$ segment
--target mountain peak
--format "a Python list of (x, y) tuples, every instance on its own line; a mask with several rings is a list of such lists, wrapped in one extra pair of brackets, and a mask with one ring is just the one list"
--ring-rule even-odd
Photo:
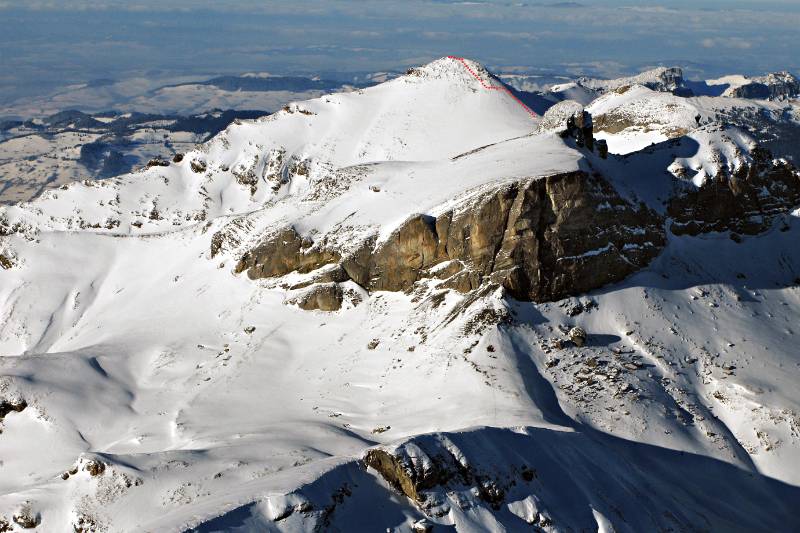
[(481, 64), (472, 60), (456, 56), (446, 56), (431, 62), (423, 66), (409, 69), (406, 75), (412, 77), (420, 77), (426, 79), (432, 79), (453, 81), (467, 83), (473, 83), (488, 86), (492, 84), (493, 75)]

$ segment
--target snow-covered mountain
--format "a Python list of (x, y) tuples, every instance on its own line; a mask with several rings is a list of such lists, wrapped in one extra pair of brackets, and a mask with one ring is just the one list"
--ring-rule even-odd
[(793, 144), (779, 142), (798, 130), (796, 104), (708, 96), (687, 98), (634, 83), (604, 89), (590, 102), (563, 101), (535, 114), (480, 64), (445, 57), (374, 87), (291, 104), (274, 115), (234, 124), (193, 150), (128, 175), (49, 190), (32, 202), (0, 207), (0, 424), (0, 530), (77, 531), (788, 531), (800, 528), (793, 505), (800, 497), (800, 363), (796, 339), (800, 305), (800, 181)]

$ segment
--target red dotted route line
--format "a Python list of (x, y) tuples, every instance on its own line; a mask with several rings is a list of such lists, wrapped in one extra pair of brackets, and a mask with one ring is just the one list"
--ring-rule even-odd
[(525, 104), (505, 86), (498, 86), (488, 85), (467, 63), (463, 57), (451, 56), (447, 58), (460, 62), (471, 75), (486, 89), (491, 90), (495, 90), (507, 93), (510, 96), (528, 113), (534, 118), (538, 118), (538, 115)]

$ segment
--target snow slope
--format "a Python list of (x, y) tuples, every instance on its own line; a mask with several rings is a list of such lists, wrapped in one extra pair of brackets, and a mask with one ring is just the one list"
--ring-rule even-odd
[[(370, 236), (385, 238), (412, 213), (435, 214), (506, 182), (592, 168), (618, 177), (618, 188), (657, 207), (660, 193), (671, 188), (668, 153), (602, 160), (549, 133), (533, 134), (539, 124), (506, 93), (485, 90), (457, 61), (442, 59), (374, 88), (297, 103), (270, 117), (234, 125), (178, 162), (101, 182), (76, 183), (26, 204), (0, 208), (0, 251), (14, 266), (0, 272), (0, 400), (26, 406), (4, 416), (0, 441), (0, 520), (37, 523), (40, 531), (297, 531), (410, 531), (421, 519), (441, 530), (474, 531), (570, 530), (637, 531), (662, 529), (748, 531), (800, 528), (791, 503), (800, 498), (800, 371), (794, 326), (800, 317), (799, 216), (787, 214), (770, 232), (735, 243), (724, 234), (674, 237), (654, 264), (625, 281), (584, 296), (543, 304), (516, 302), (497, 292), (462, 294), (427, 282), (408, 292), (368, 292), (351, 281), (343, 282), (344, 304), (339, 312), (305, 311), (294, 305), (311, 273), (253, 281), (232, 271), (242, 252), (289, 223), (303, 236), (331, 235), (342, 250)], [(363, 468), (364, 453), (380, 447), (412, 457), (421, 468), (448, 453), (466, 474), (430, 489), (425, 506), (398, 493), (374, 468)], [(574, 325), (590, 333), (587, 345), (553, 348), (553, 342)], [(232, 236), (212, 258), (212, 238), (220, 229)], [(499, 486), (505, 495), (499, 504), (486, 495)], [(486, 315), (509, 317), (499, 325), (485, 322)], [(639, 164), (654, 171), (651, 181), (638, 172)], [(709, 147), (699, 131), (691, 138)]]

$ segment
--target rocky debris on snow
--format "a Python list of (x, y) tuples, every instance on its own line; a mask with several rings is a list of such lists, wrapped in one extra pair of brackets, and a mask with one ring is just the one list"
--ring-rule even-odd
[[(235, 269), (239, 272), (246, 271), (251, 279), (281, 276), (294, 271), (306, 273), (332, 263), (340, 264), (347, 277), (368, 290), (407, 291), (418, 281), (433, 276), (430, 269), (448, 261), (463, 269), (447, 280), (465, 293), (489, 282), (501, 285), (514, 297), (521, 300), (546, 301), (585, 292), (622, 279), (648, 264), (659, 252), (664, 243), (663, 228), (657, 216), (642, 206), (634, 206), (624, 201), (602, 177), (579, 171), (512, 183), (479, 197), (467, 206), (448, 211), (438, 216), (416, 215), (410, 217), (384, 241), (377, 245), (369, 238), (354, 252), (343, 257), (323, 239), (313, 242), (303, 237), (293, 227), (285, 228), (244, 255)], [(603, 204), (610, 208), (598, 211), (594, 206)], [(596, 228), (592, 233), (584, 231), (589, 224)]]
[(182, 162), (184, 157), (184, 154), (180, 153), (176, 153), (173, 157), (172, 161), (177, 164)]
[(578, 347), (583, 347), (587, 340), (587, 334), (585, 330), (581, 328), (576, 326), (571, 329), (568, 334), (570, 340)]
[(106, 464), (100, 460), (93, 459), (86, 461), (82, 469), (87, 472), (91, 477), (101, 476), (105, 472), (106, 468)]
[(207, 165), (205, 161), (200, 159), (193, 159), (190, 163), (190, 167), (193, 172), (198, 173), (203, 173), (207, 170)]
[(0, 254), (0, 268), (7, 270), (12, 269), (15, 263), (13, 259), (6, 254)]
[[(571, 345), (581, 349), (584, 346), (589, 337), (584, 329), (579, 326), (571, 326), (564, 324), (559, 324), (558, 330), (565, 335), (559, 338), (555, 338), (550, 341), (550, 345), (557, 350), (563, 350)], [(547, 366), (554, 366), (558, 363), (558, 359), (555, 359), (552, 365)]]
[(432, 533), (433, 529), (433, 524), (428, 521), (429, 520), (424, 519), (420, 519), (412, 524), (412, 531), (415, 533)]
[(29, 225), (20, 221), (10, 222), (5, 214), (0, 214), (0, 237), (7, 237), (13, 235), (19, 235), (29, 240), (33, 240), (35, 232), (33, 228)]
[(99, 525), (95, 517), (84, 513), (80, 513), (73, 519), (73, 527), (74, 533), (93, 533), (99, 530)]
[(41, 518), (39, 514), (34, 512), (30, 506), (27, 504), (14, 513), (11, 520), (23, 529), (33, 529), (38, 527), (41, 523)]
[(298, 103), (293, 103), (284, 106), (281, 111), (288, 114), (299, 113), (304, 115), (311, 116), (316, 114), (306, 109), (301, 107)]
[(163, 218), (157, 206), (154, 201), (153, 207), (148, 214), (148, 218), (153, 221), (156, 221), (163, 220)]
[(229, 170), (239, 184), (249, 188), (251, 196), (255, 195), (258, 189), (258, 184), (260, 180), (270, 184), (272, 191), (277, 191), (281, 186), (289, 181), (292, 176), (299, 175), (308, 175), (308, 162), (300, 161), (293, 155), (286, 164), (286, 151), (282, 148), (274, 148), (263, 154), (253, 154), (248, 158), (241, 160)]
[(171, 164), (169, 162), (161, 158), (155, 158), (150, 160), (149, 160), (145, 168), (149, 169), (155, 167), (167, 167)]
[(77, 474), (79, 470), (77, 466), (74, 466), (73, 468), (69, 470), (64, 472), (61, 476), (62, 480), (67, 480), (71, 476), (73, 476)]
[[(480, 336), (489, 329), (502, 324), (512, 324), (513, 318), (505, 307), (496, 307), (492, 305), (486, 306), (473, 306), (472, 296), (476, 293), (472, 293), (458, 304), (450, 311), (445, 322), (451, 321), (461, 315), (470, 307), (470, 311), (468, 317), (463, 323), (462, 328), (462, 332), (465, 337)], [(479, 293), (482, 292), (486, 293), (493, 292), (496, 286), (489, 285), (485, 288), (475, 292)], [(476, 346), (478, 341), (476, 340), (473, 345), (467, 349), (467, 354)]]
[(574, 317), (579, 315), (585, 312), (589, 312), (598, 307), (596, 301), (592, 300), (581, 301), (579, 300), (566, 300), (558, 305), (564, 309), (567, 316)]
[(252, 167), (248, 168), (234, 167), (231, 171), (231, 173), (239, 184), (249, 188), (251, 195), (256, 195), (258, 184), (259, 179)]
[[(28, 405), (24, 399), (2, 399), (0, 402), (0, 424), (6, 416), (11, 413), (14, 412), (18, 413), (23, 411)], [(0, 427), (0, 433), (1, 431), (1, 425)]]

